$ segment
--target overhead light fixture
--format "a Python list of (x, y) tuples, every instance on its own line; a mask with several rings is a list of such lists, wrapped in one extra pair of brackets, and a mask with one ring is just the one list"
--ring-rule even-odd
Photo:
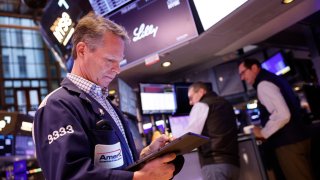
[(116, 94), (116, 90), (112, 89), (114, 90), (109, 90), (108, 94), (109, 92), (109, 95), (115, 95)]
[(169, 61), (164, 62), (162, 63), (162, 67), (167, 67), (171, 66), (171, 62)]
[(295, 0), (282, 0), (283, 5), (284, 4), (288, 4), (293, 2)]

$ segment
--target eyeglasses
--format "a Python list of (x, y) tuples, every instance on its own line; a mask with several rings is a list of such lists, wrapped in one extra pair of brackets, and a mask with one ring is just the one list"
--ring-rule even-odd
[(244, 76), (242, 75), (249, 69), (245, 69), (239, 73), (240, 77)]

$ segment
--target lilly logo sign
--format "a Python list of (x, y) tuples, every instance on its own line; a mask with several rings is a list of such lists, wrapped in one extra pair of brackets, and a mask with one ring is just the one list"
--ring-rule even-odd
[(133, 42), (136, 42), (148, 36), (153, 35), (151, 36), (156, 37), (157, 32), (158, 30), (158, 26), (154, 26), (153, 24), (149, 25), (145, 25), (143, 22), (140, 26), (141, 27), (136, 27), (133, 32)]
[(94, 162), (95, 166), (98, 166), (110, 169), (120, 167), (124, 164), (122, 152), (120, 142), (117, 143), (112, 145), (105, 145), (99, 144), (95, 146), (95, 158)]

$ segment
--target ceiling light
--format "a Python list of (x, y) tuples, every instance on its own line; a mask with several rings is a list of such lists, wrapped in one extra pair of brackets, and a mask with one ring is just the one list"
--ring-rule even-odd
[(109, 92), (109, 95), (115, 95), (116, 94), (116, 90), (109, 90), (108, 94)]
[(295, 0), (283, 0), (282, 3), (284, 4), (288, 4), (293, 2)]
[(171, 62), (169, 61), (164, 62), (162, 63), (162, 67), (167, 67), (171, 66)]

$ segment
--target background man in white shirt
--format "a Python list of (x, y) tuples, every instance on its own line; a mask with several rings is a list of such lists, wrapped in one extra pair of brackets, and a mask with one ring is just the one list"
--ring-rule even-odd
[(232, 105), (223, 98), (218, 96), (215, 92), (210, 91), (205, 83), (200, 82), (196, 82), (189, 87), (188, 94), (190, 105), (193, 105), (189, 118), (188, 125), (185, 132), (192, 132), (210, 137), (210, 142), (203, 145), (198, 148), (198, 151), (202, 174), (205, 180), (237, 180), (239, 176), (239, 160), (238, 153), (237, 130), (236, 119)]
[(257, 90), (257, 94), (259, 101), (260, 118), (262, 127), (254, 126), (253, 131), (254, 135), (258, 138), (267, 140), (267, 141), (275, 150), (276, 155), (281, 168), (287, 180), (300, 179), (313, 179), (310, 162), (310, 140), (301, 117), (300, 102), (287, 81), (283, 77), (277, 76), (261, 68), (261, 65), (259, 61), (255, 59), (245, 59), (239, 66), (239, 74), (242, 80), (244, 80), (251, 85)]

